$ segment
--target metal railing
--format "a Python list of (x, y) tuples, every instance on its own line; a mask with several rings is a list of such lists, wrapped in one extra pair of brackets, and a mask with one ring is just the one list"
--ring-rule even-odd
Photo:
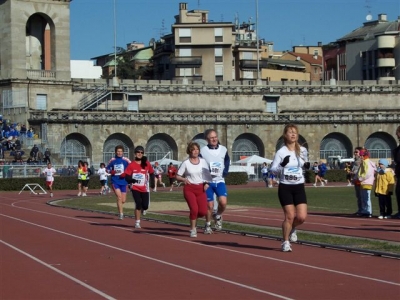
[(98, 104), (98, 102), (103, 100), (110, 92), (108, 90), (107, 85), (103, 85), (99, 87), (98, 87), (90, 93), (82, 98), (79, 102), (78, 109), (83, 110), (87, 109), (95, 104), (99, 105)]

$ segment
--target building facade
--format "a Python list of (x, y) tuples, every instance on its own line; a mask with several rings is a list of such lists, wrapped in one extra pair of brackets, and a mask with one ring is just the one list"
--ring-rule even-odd
[[(282, 144), (281, 134), (285, 124), (294, 123), (300, 125), (301, 143), (309, 149), (311, 160), (317, 160), (332, 155), (351, 156), (353, 147), (364, 145), (370, 149), (374, 158), (388, 158), (396, 143), (395, 130), (400, 122), (400, 81), (338, 81), (333, 86), (320, 81), (283, 81), (229, 80), (233, 77), (232, 54), (232, 26), (220, 22), (216, 28), (203, 23), (203, 17), (208, 18), (205, 11), (188, 12), (186, 6), (182, 5), (174, 36), (176, 48), (167, 49), (166, 43), (159, 54), (159, 61), (170, 58), (172, 66), (170, 71), (174, 78), (170, 80), (120, 80), (116, 86), (113, 80), (70, 78), (69, 49), (69, 1), (40, 0), (36, 1), (16, 0), (0, 1), (0, 17), (5, 21), (0, 23), (0, 33), (7, 43), (1, 43), (0, 103), (3, 116), (16, 122), (25, 123), (39, 133), (41, 147), (50, 149), (55, 158), (66, 164), (75, 164), (81, 158), (96, 164), (107, 161), (113, 154), (115, 145), (122, 144), (128, 157), (133, 157), (133, 148), (138, 145), (143, 145), (150, 160), (155, 160), (165, 156), (181, 160), (186, 157), (186, 144), (193, 139), (204, 145), (204, 131), (209, 128), (217, 128), (222, 143), (226, 145), (233, 161), (239, 160), (240, 156), (256, 154), (270, 158)], [(203, 45), (211, 45), (204, 54), (198, 49), (187, 47), (188, 33), (187, 21), (191, 18), (197, 20), (199, 27), (193, 28), (212, 36)], [(186, 73), (187, 69), (196, 72), (201, 53), (201, 67), (205, 58), (210, 58), (210, 63), (200, 81)], [(32, 58), (24, 50), (35, 44), (27, 42), (32, 34), (37, 41), (37, 52), (49, 45), (50, 49)], [(229, 63), (219, 61), (218, 49), (228, 50)], [(223, 66), (223, 73), (216, 72), (216, 65)], [(166, 74), (166, 64), (160, 75)], [(50, 54), (50, 64), (45, 62)], [(193, 40), (199, 45), (201, 40)], [(196, 49), (190, 53), (186, 49)]]

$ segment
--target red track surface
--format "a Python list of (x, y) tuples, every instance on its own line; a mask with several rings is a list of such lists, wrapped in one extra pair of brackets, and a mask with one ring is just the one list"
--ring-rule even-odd
[[(196, 239), (189, 238), (188, 228), (171, 225), (142, 221), (142, 230), (133, 229), (134, 222), (131, 218), (120, 221), (111, 216), (47, 206), (48, 197), (14, 193), (2, 193), (0, 197), (0, 299), (225, 299), (396, 299), (400, 293), (400, 261), (391, 259), (293, 244), (293, 253), (281, 253), (280, 242), (269, 240), (220, 233), (211, 235), (198, 234)], [(385, 220), (393, 222), (392, 230), (399, 230), (400, 220)], [(277, 211), (270, 214), (279, 222), (283, 216)], [(230, 218), (239, 211), (227, 211), (225, 219)], [(380, 235), (392, 234), (381, 230)], [(331, 218), (324, 217), (326, 224)], [(362, 222), (371, 222), (364, 218)]]

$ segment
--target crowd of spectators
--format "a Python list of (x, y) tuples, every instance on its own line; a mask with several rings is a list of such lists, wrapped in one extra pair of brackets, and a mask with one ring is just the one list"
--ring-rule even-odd
[(23, 150), (23, 146), (29, 139), (33, 140), (39, 136), (33, 132), (35, 131), (31, 128), (27, 129), (26, 124), (14, 123), (9, 120), (4, 120), (1, 114), (0, 116), (0, 160), (5, 161), (12, 164), (24, 164), (25, 162), (28, 164), (40, 164), (50, 162), (50, 155), (47, 156), (42, 154), (43, 158), (40, 160), (40, 155), (41, 153), (38, 147), (35, 144), (34, 146), (36, 155), (33, 158), (31, 150), (31, 154), (29, 158), (25, 158), (26, 160), (24, 163), (24, 159), (25, 151)]

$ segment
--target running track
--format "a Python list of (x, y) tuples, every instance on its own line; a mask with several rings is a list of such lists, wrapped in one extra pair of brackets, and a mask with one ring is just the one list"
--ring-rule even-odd
[(210, 235), (198, 234), (198, 239), (190, 239), (187, 227), (142, 221), (142, 230), (133, 230), (133, 219), (118, 220), (112, 216), (60, 208), (46, 205), (47, 197), (13, 193), (2, 193), (0, 197), (0, 225), (1, 229), (0, 244), (0, 299), (7, 299), (305, 299), (396, 299), (400, 293), (400, 260), (391, 259), (293, 244), (293, 253), (282, 253), (277, 241), (221, 233)]

